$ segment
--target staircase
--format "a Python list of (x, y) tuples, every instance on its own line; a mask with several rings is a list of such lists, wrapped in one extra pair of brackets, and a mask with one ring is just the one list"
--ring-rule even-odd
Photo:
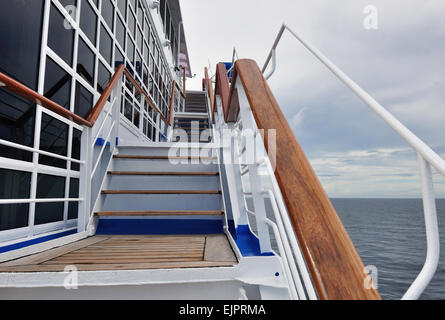
[[(99, 219), (97, 234), (143, 235), (148, 234), (156, 235), (193, 234), (222, 234), (224, 214), (218, 166), (215, 158), (211, 156), (200, 159), (193, 157), (169, 157), (170, 147), (119, 147), (111, 166), (112, 170), (108, 172), (108, 187), (102, 191), (103, 202), (102, 211), (95, 213)], [(196, 152), (203, 152), (202, 148)]]
[(175, 116), (173, 136), (175, 142), (196, 142), (207, 143), (212, 140), (208, 115), (205, 94), (202, 92), (188, 92), (185, 104), (185, 112), (178, 114)]

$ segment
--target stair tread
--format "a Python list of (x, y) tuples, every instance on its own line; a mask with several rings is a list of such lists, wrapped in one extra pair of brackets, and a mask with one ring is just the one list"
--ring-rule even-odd
[(224, 211), (213, 210), (193, 211), (182, 210), (174, 211), (164, 211), (160, 210), (154, 211), (138, 211), (130, 210), (128, 211), (104, 211), (95, 213), (96, 216), (220, 216), (224, 214)]
[(131, 155), (114, 155), (113, 157), (116, 159), (127, 159), (148, 160), (198, 160), (196, 159), (205, 160), (213, 160), (217, 158), (215, 157), (193, 157), (189, 156), (181, 157), (157, 156), (151, 156)]
[(136, 194), (149, 195), (160, 195), (164, 194), (171, 195), (181, 194), (192, 195), (206, 194), (211, 195), (216, 195), (221, 194), (221, 190), (104, 190), (103, 189), (102, 194), (117, 195), (121, 194), (124, 195), (132, 195)]
[(115, 175), (130, 175), (149, 176), (218, 176), (220, 172), (151, 172), (131, 171), (109, 171), (108, 174)]

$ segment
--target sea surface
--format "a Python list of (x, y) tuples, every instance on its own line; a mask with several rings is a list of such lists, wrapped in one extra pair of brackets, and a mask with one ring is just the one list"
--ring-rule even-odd
[[(331, 200), (365, 265), (377, 267), (378, 290), (384, 299), (400, 299), (415, 279), (423, 267), (426, 256), (426, 236), (422, 200), (418, 199), (331, 199)], [(438, 270), (432, 281), (420, 298), (430, 300), (445, 299), (445, 200), (436, 200), (441, 243), (441, 252)]]
[[(426, 254), (426, 237), (422, 199), (331, 199), (334, 206), (365, 265), (377, 267), (377, 283), (378, 289), (383, 299), (396, 300), (401, 299), (404, 294), (420, 272), (425, 262)], [(445, 300), (445, 199), (438, 199), (436, 203), (437, 208), (441, 247), (439, 266), (434, 277), (420, 299), (427, 300)], [(269, 201), (266, 201), (266, 209), (269, 219), (274, 220), (272, 208)], [(273, 250), (278, 250), (273, 232), (271, 238)], [(249, 217), (252, 228), (256, 233), (255, 218)], [(252, 199), (247, 199), (249, 209), (253, 210)]]

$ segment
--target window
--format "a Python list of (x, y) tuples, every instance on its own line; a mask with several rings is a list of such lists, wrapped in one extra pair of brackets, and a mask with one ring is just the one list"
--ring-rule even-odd
[[(0, 199), (27, 199), (30, 197), (31, 173), (11, 170), (0, 169)], [(29, 204), (6, 204), (0, 205), (0, 231), (15, 229), (28, 226)]]
[[(71, 199), (78, 199), (79, 197), (79, 179), (71, 178), (70, 177), (69, 197)], [(78, 215), (78, 209), (79, 207), (78, 202), (69, 202), (68, 207), (68, 220), (70, 220), (77, 219)]]
[[(37, 199), (63, 199), (65, 191), (65, 177), (55, 176), (43, 174), (39, 174), (37, 181)], [(64, 209), (64, 202), (55, 202), (53, 203), (36, 203), (35, 214), (35, 225), (40, 225), (54, 222), (63, 221)]]
[(75, 106), (74, 113), (80, 116), (80, 117), (87, 118), (91, 111), (92, 111), (93, 105), (93, 94), (91, 93), (83, 86), (78, 82), (77, 81), (76, 85)]
[(65, 18), (52, 3), (50, 13), (50, 18), (48, 40), (48, 46), (61, 58), (69, 65), (72, 66), (73, 53), (74, 31), (73, 29), (68, 29), (64, 27)]
[(121, 19), (119, 18), (117, 19), (116, 32), (116, 37), (118, 42), (122, 49), (125, 49), (125, 36), (126, 34), (124, 25)]
[(97, 15), (95, 14), (93, 9), (89, 3), (89, 1), (82, 1), (80, 17), (80, 26), (82, 30), (94, 46), (96, 43), (96, 35), (97, 29), (96, 31), (97, 21)]
[[(114, 7), (111, 1), (112, 0), (103, 0), (102, 3), (102, 15), (108, 26), (112, 31), (113, 29), (113, 25), (114, 11)], [(118, 0), (119, 3), (122, 0)]]
[(71, 85), (72, 77), (51, 59), (52, 58), (47, 57), (46, 66), (45, 79), (45, 83), (44, 96), (49, 99), (55, 102), (70, 111)]
[(94, 86), (94, 77), (95, 61), (95, 57), (93, 52), (86, 44), (83, 39), (79, 38), (78, 59), (77, 69), (77, 73), (83, 78), (92, 86)]
[(105, 89), (110, 81), (111, 77), (111, 74), (101, 62), (99, 62), (98, 77), (98, 92), (102, 94)]
[[(42, 127), (40, 137), (40, 150), (56, 154), (63, 156), (67, 156), (68, 127), (68, 125), (48, 115), (44, 114), (42, 116)], [(62, 168), (66, 168), (66, 161), (60, 159), (42, 155), (39, 155), (39, 163), (50, 166)]]
[(111, 67), (112, 63), (112, 50), (113, 46), (111, 37), (103, 26), (102, 24), (101, 26), (100, 41), (100, 52), (101, 54), (109, 64)]

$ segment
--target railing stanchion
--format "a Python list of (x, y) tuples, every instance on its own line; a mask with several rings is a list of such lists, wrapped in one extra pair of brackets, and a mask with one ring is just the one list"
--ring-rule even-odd
[(419, 153), (420, 170), (422, 185), (423, 205), (424, 209), (427, 245), (427, 253), (425, 265), (416, 279), (402, 298), (404, 300), (415, 300), (419, 298), (426, 288), (432, 279), (438, 267), (440, 252), (440, 242), (436, 208), (434, 187), (433, 183), (431, 166)]

